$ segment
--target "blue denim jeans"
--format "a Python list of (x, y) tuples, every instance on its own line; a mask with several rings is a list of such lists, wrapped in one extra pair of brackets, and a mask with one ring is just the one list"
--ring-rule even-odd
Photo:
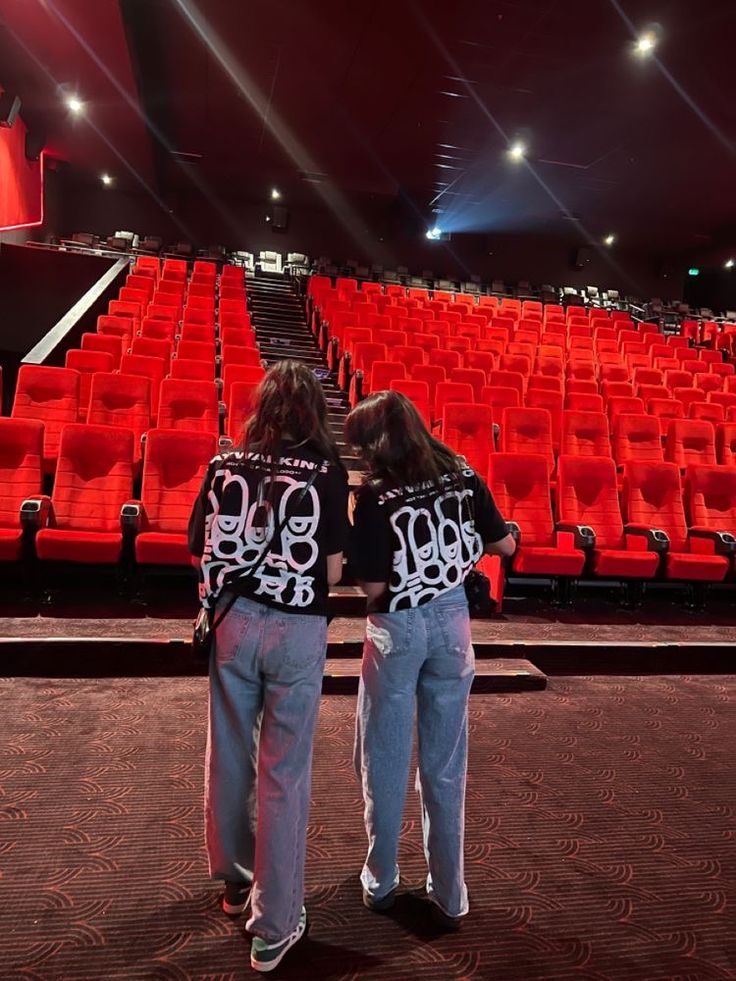
[(304, 872), (306, 837), (310, 798), (313, 737), (318, 713), (326, 649), (326, 618), (282, 612), (240, 597), (217, 629), (215, 648), (210, 665), (210, 690), (205, 795), (206, 843), (212, 877), (252, 884), (252, 907), (247, 929), (271, 943), (287, 937), (297, 925), (304, 900)]
[(464, 805), (467, 759), (467, 716), (468, 698), (474, 673), (474, 659), (465, 589), (458, 587), (415, 609), (368, 616), (356, 721), (355, 766), (362, 783), (369, 850), (361, 876), (362, 886), (373, 899), (381, 899), (399, 884), (398, 843), (410, 765), (415, 709), (417, 718), (418, 764), (416, 787), (422, 803), (424, 848), (429, 871), (426, 886), (428, 895), (447, 915), (460, 916), (468, 913), (468, 899), (464, 876)]

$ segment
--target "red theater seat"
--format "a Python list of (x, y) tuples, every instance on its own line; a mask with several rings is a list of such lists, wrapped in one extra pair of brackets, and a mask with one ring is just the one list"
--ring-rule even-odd
[(490, 407), (471, 403), (449, 402), (444, 405), (442, 417), (441, 439), (457, 453), (465, 458), (469, 466), (481, 474), (486, 472), (488, 458), (493, 449), (493, 414)]
[(565, 411), (600, 413), (604, 413), (604, 402), (602, 396), (596, 394), (568, 393), (565, 400)]
[(228, 407), (227, 434), (234, 444), (238, 444), (243, 436), (246, 423), (254, 411), (256, 400), (256, 395), (260, 382), (236, 381), (230, 386), (230, 403)]
[(686, 511), (689, 519), (691, 549), (709, 554), (725, 555), (733, 566), (736, 543), (736, 468), (719, 466), (713, 467), (699, 466), (687, 468), (685, 484)]
[(637, 461), (662, 462), (664, 458), (659, 422), (657, 418), (649, 415), (621, 413), (613, 419), (612, 443), (613, 455), (618, 467), (622, 468), (628, 461)]
[(40, 560), (103, 564), (116, 564), (122, 555), (121, 508), (132, 496), (134, 437), (132, 431), (105, 426), (77, 424), (67, 426), (62, 433), (57, 471), (54, 486), (49, 526), (40, 530), (36, 537), (36, 552)]
[(687, 581), (722, 581), (729, 570), (729, 560), (724, 556), (697, 551), (703, 544), (702, 540), (689, 537), (684, 510), (680, 476), (677, 466), (671, 463), (628, 463), (624, 472), (624, 496), (627, 515), (627, 528), (646, 534), (656, 530), (664, 532), (668, 539), (667, 548), (664, 553), (663, 570), (666, 578)]
[(180, 342), (190, 342), (205, 343), (211, 345), (215, 345), (215, 329), (214, 324), (209, 324), (205, 325), (201, 324), (184, 323), (181, 329)]
[(194, 341), (180, 341), (177, 350), (177, 357), (195, 360), (202, 360), (214, 364), (215, 358), (215, 345), (214, 340), (212, 342)]
[(435, 421), (442, 421), (445, 403), (454, 402), (474, 404), (473, 390), (471, 384), (448, 381), (438, 382), (436, 388), (433, 415)]
[(212, 381), (214, 377), (214, 365), (209, 362), (192, 359), (183, 359), (177, 358), (172, 361), (170, 369), (170, 377), (182, 379), (186, 378), (195, 380)]
[(114, 359), (109, 352), (72, 349), (66, 352), (65, 366), (78, 372), (79, 378), (78, 421), (85, 421), (88, 407), (93, 373), (99, 372), (112, 372)]
[(217, 441), (214, 434), (195, 431), (173, 432), (154, 428), (148, 436), (143, 474), (141, 499), (142, 509), (140, 531), (135, 540), (136, 561), (141, 565), (189, 565), (191, 560), (187, 542), (187, 527), (192, 505), (199, 491), (208, 462), (217, 453)]
[(151, 414), (154, 418), (158, 408), (160, 384), (166, 375), (167, 365), (163, 359), (139, 354), (123, 355), (120, 369), (121, 375), (136, 375), (148, 378), (150, 382), (151, 402)]
[(619, 500), (617, 475), (614, 461), (610, 457), (574, 456), (561, 455), (558, 462), (557, 509), (559, 525), (566, 528), (590, 528), (595, 536), (591, 551), (591, 572), (602, 578), (627, 579), (653, 578), (658, 569), (659, 557), (656, 552), (642, 549), (639, 541), (625, 535)]
[(726, 422), (717, 426), (716, 433), (717, 461), (720, 465), (731, 467), (736, 467), (736, 423), (732, 422)]
[(265, 375), (265, 371), (262, 366), (257, 366), (234, 364), (230, 364), (223, 367), (223, 376), (222, 399), (226, 407), (229, 407), (230, 397), (230, 390), (233, 383), (240, 381), (259, 384)]
[(607, 418), (603, 412), (585, 410), (579, 411), (565, 410), (562, 415), (561, 453), (566, 455), (583, 456), (596, 456), (611, 457), (611, 448)]
[(712, 423), (704, 420), (676, 419), (670, 421), (667, 433), (665, 459), (684, 471), (688, 466), (697, 464), (708, 465), (716, 465), (715, 442), (715, 428)]
[(73, 369), (25, 364), (19, 369), (15, 395), (11, 414), (13, 418), (38, 420), (44, 424), (44, 469), (48, 472), (53, 471), (59, 451), (60, 436), (66, 425), (77, 422), (80, 379), (79, 373)]
[(172, 342), (164, 339), (137, 337), (132, 340), (130, 353), (134, 354), (160, 358), (169, 366), (172, 358)]
[(489, 463), (489, 483), (495, 502), (507, 521), (517, 523), (520, 533), (518, 547), (512, 562), (512, 572), (523, 575), (562, 576), (577, 577), (582, 573), (585, 561), (584, 553), (574, 547), (572, 535), (555, 533), (550, 500), (549, 464), (544, 456), (536, 454), (498, 453), (491, 455)]
[(539, 408), (508, 407), (503, 410), (501, 417), (501, 428), (499, 449), (503, 452), (542, 455), (547, 461), (550, 475), (554, 469), (555, 461), (551, 417), (549, 411)]
[(482, 391), (487, 381), (486, 373), (480, 369), (462, 368), (457, 368), (450, 371), (448, 381), (470, 384), (473, 391), (473, 402), (479, 402)]
[(103, 335), (110, 335), (128, 339), (133, 335), (134, 327), (134, 322), (131, 318), (127, 317), (107, 315), (102, 315), (97, 318), (97, 333)]
[(221, 349), (222, 365), (240, 364), (257, 367), (261, 365), (262, 354), (256, 347), (236, 346), (227, 344), (223, 344)]
[(119, 367), (124, 345), (124, 338), (120, 336), (92, 333), (83, 333), (81, 339), (81, 349), (87, 351), (102, 351), (111, 355), (113, 359), (113, 370), (117, 370)]
[(424, 381), (419, 381), (415, 379), (398, 379), (391, 382), (389, 388), (400, 392), (407, 396), (414, 404), (425, 424), (429, 429), (431, 427), (432, 417), (429, 385)]
[(14, 418), (0, 418), (0, 562), (14, 562), (22, 558), (23, 536), (20, 517), (20, 510), (24, 500), (40, 495), (42, 489), (43, 425), (39, 420)]
[(685, 414), (684, 406), (679, 401), (672, 399), (650, 399), (647, 403), (647, 412), (659, 420), (661, 436), (666, 436), (671, 419), (677, 419), (684, 418)]
[(150, 380), (146, 377), (111, 373), (98, 373), (93, 376), (87, 420), (88, 424), (97, 426), (123, 428), (131, 431), (135, 438), (133, 454), (135, 461), (139, 461), (141, 456), (141, 437), (149, 429), (151, 422)]
[(563, 399), (562, 393), (535, 389), (529, 389), (526, 395), (525, 404), (527, 408), (537, 408), (546, 409), (550, 415), (553, 445), (557, 451), (560, 445), (562, 421)]
[(157, 425), (158, 429), (197, 431), (217, 435), (219, 431), (219, 410), (217, 386), (213, 382), (169, 378), (162, 381)]

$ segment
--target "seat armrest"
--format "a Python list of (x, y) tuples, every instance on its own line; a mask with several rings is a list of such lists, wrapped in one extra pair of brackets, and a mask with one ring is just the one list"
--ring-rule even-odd
[(139, 501), (132, 500), (127, 502), (122, 506), (120, 514), (121, 529), (125, 537), (133, 537), (142, 531), (146, 520), (145, 510), (143, 504)]
[(519, 546), (521, 542), (521, 530), (519, 524), (513, 521), (506, 521), (507, 532), (510, 534), (517, 546)]
[[(692, 551), (707, 551), (711, 554), (730, 556), (736, 554), (736, 537), (729, 532), (721, 531), (716, 531), (709, 529), (696, 527), (689, 530), (689, 537), (695, 546)], [(706, 546), (702, 550), (699, 545)]]
[(220, 452), (227, 451), (231, 450), (234, 444), (231, 438), (223, 435), (218, 437), (218, 448)]
[(590, 526), (567, 523), (558, 523), (556, 527), (556, 532), (568, 533), (573, 535), (574, 541), (574, 547), (577, 549), (589, 550), (595, 548), (596, 544), (596, 537), (595, 532)]
[(655, 529), (639, 525), (628, 525), (624, 528), (626, 537), (639, 537), (645, 540), (647, 550), (659, 553), (665, 553), (669, 551), (670, 541), (667, 533), (660, 529)]
[(21, 526), (24, 531), (35, 532), (46, 526), (53, 517), (53, 511), (50, 497), (43, 495), (39, 495), (22, 501), (19, 514)]

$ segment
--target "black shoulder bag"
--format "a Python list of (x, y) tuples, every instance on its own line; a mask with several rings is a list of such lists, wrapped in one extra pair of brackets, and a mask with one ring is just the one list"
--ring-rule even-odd
[[(463, 583), (468, 603), (470, 617), (489, 617), (495, 612), (497, 604), (491, 595), (489, 578), (475, 566), (468, 572)], [(475, 516), (474, 509), (470, 504), (462, 480), (460, 484), (467, 515), (475, 531)]]
[[(215, 616), (215, 609), (201, 608), (194, 623), (192, 642), (192, 651), (196, 661), (208, 661), (213, 648), (217, 629), (240, 595), (234, 592), (221, 611)], [(289, 517), (285, 515), (274, 531), (273, 535), (266, 544), (263, 550), (254, 564), (246, 571), (245, 575), (237, 577), (241, 580), (253, 576), (262, 564), (272, 543), (281, 533), (288, 523)], [(319, 471), (319, 466), (311, 475), (299, 494), (295, 507), (298, 508), (316, 479)], [(228, 582), (224, 581), (221, 590), (227, 588)]]

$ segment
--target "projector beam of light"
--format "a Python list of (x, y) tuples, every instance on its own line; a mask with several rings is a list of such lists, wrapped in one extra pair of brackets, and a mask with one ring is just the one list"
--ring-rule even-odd
[[(188, 238), (192, 237), (190, 231), (170, 210), (166, 204), (148, 183), (143, 175), (138, 172), (128, 160), (107, 136), (101, 128), (93, 122), (89, 113), (85, 113), (83, 117), (84, 121), (115, 156), (122, 165), (165, 213), (169, 214), (179, 229)], [(63, 87), (48, 68), (14, 31), (6, 26), (7, 30), (14, 40), (58, 91)]]
[[(222, 69), (242, 96), (267, 126), (270, 133), (301, 172), (321, 173), (322, 169), (272, 106), (251, 77), (211, 25), (193, 0), (174, 0), (174, 4), (193, 30), (217, 61)], [(333, 186), (317, 184), (316, 189), (332, 212), (343, 225), (354, 241), (368, 254), (372, 253), (374, 244), (364, 230), (363, 223), (342, 193)]]
[[(417, 18), (441, 55), (443, 56), (455, 75), (464, 79), (462, 84), (485, 118), (502, 138), (506, 147), (511, 146), (512, 142), (509, 136), (482, 99), (478, 95), (474, 87), (464, 77), (461, 68), (454, 59), (427, 19), (418, 3), (413, 0), (412, 7)], [(574, 221), (588, 244), (597, 250), (603, 258), (620, 276), (633, 284), (633, 280), (613, 258), (609, 249), (600, 249), (600, 240), (590, 233), (544, 180), (527, 158), (523, 157), (518, 165), (524, 168), (564, 215), (567, 219)], [(460, 229), (453, 228), (451, 212), (444, 220), (445, 230), (449, 232)], [(432, 202), (436, 202), (446, 192), (441, 192)]]
[[(688, 106), (717, 140), (733, 155), (736, 151), (734, 144), (716, 125), (694, 100), (656, 55), (654, 44), (648, 51), (649, 60), (653, 61), (661, 73)], [(631, 33), (634, 38), (639, 38), (638, 33), (633, 23), (621, 6), (618, 0), (610, 0), (611, 4)]]
[[(175, 149), (156, 125), (145, 113), (139, 104), (119, 81), (81, 33), (52, 0), (46, 0), (47, 7), (82, 48), (108, 80), (131, 110), (137, 115), (144, 125), (167, 153), (172, 154)], [(231, 209), (226, 208), (214, 191), (199, 175), (186, 168), (180, 160), (172, 156), (174, 162), (203, 195), (226, 223), (241, 239), (244, 234), (243, 228), (233, 219)], [(172, 214), (167, 205), (156, 196), (148, 186), (144, 184), (149, 193), (153, 193), (155, 199), (166, 212)], [(178, 222), (181, 231), (191, 238), (191, 232)], [(142, 181), (138, 174), (137, 180)]]

